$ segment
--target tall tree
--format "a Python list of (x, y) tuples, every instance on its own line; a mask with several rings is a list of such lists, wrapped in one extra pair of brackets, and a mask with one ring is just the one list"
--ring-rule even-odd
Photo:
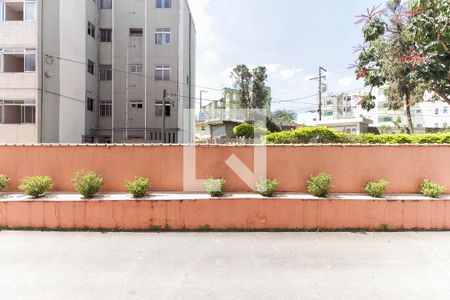
[(238, 91), (238, 95), (239, 101), (244, 109), (263, 109), (270, 102), (268, 90), (266, 86), (267, 74), (266, 68), (262, 66), (257, 67), (252, 70), (249, 69), (246, 65), (242, 64), (243, 65), (237, 65), (233, 70), (231, 76), (234, 81), (234, 86)]
[(234, 81), (234, 86), (238, 91), (238, 97), (241, 104), (243, 108), (251, 108), (252, 101), (251, 96), (251, 88), (252, 80), (253, 76), (249, 68), (246, 65), (242, 64), (236, 66), (233, 70), (231, 76)]
[[(414, 75), (425, 87), (429, 92), (433, 92), (436, 100), (441, 100), (446, 102), (450, 105), (450, 0), (409, 0), (409, 9), (406, 13), (408, 20), (406, 29), (408, 30), (415, 46), (415, 53), (407, 57), (403, 58), (404, 63), (415, 65)], [(417, 63), (424, 61), (428, 63)]]
[(270, 100), (269, 97), (269, 93), (265, 83), (268, 77), (266, 71), (266, 67), (262, 66), (257, 66), (259, 67), (254, 68), (252, 72), (253, 76), (252, 81), (252, 108), (259, 109), (264, 109)]
[[(427, 64), (426, 60), (417, 61), (414, 65), (404, 59), (411, 57), (416, 51), (413, 39), (407, 27), (408, 18), (405, 13), (407, 9), (402, 5), (401, 0), (389, 0), (385, 9), (374, 8), (365, 15), (360, 15), (360, 20), (356, 23), (364, 23), (363, 32), (365, 44), (357, 48), (360, 52), (356, 66), (356, 70), (357, 78), (364, 78), (365, 86), (378, 87), (388, 85), (386, 93), (389, 103), (390, 109), (397, 110), (404, 107), (406, 111), (408, 133), (413, 133), (414, 129), (411, 110), (414, 104), (423, 99), (425, 88), (423, 84), (415, 77), (415, 69), (418, 65)], [(374, 108), (374, 97), (371, 92), (362, 99), (361, 104), (365, 109), (369, 110)]]

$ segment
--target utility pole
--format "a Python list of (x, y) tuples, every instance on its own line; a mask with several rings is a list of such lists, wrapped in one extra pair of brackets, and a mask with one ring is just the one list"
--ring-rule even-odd
[(319, 82), (319, 106), (318, 110), (319, 116), (319, 121), (322, 121), (322, 97), (323, 87), (322, 80), (326, 80), (326, 76), (322, 75), (323, 73), (321, 72), (327, 72), (327, 70), (322, 67), (319, 67), (319, 77), (313, 78), (309, 80), (318, 80)]

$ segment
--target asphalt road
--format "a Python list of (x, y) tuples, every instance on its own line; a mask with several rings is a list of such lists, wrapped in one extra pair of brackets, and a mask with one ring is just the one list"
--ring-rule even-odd
[(439, 232), (427, 233), (193, 233), (89, 233), (13, 232), (1, 231), (0, 236), (0, 299), (180, 299), (446, 299), (450, 299), (450, 233)]

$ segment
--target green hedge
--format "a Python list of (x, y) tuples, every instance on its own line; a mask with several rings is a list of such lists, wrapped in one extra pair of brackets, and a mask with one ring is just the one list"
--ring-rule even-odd
[(450, 133), (436, 133), (411, 135), (403, 134), (387, 134), (377, 135), (369, 133), (360, 135), (355, 135), (339, 132), (337, 132), (325, 127), (308, 127), (289, 131), (269, 134), (265, 137), (268, 144), (303, 144), (320, 143), (329, 144), (333, 143), (342, 144), (450, 144)]
[(269, 130), (262, 128), (258, 128), (258, 126), (255, 130), (255, 126), (251, 124), (247, 123), (243, 123), (243, 124), (237, 126), (233, 128), (233, 131), (236, 137), (255, 138), (255, 132), (257, 136), (263, 136), (267, 134)]

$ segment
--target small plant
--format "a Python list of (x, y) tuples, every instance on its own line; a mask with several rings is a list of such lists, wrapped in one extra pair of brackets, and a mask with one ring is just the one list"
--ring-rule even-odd
[(48, 192), (52, 190), (53, 186), (53, 183), (51, 178), (47, 176), (37, 176), (33, 177), (28, 177), (23, 180), (21, 186), (20, 184), (19, 189), (26, 193), (28, 195), (34, 198), (38, 198)]
[(94, 197), (98, 193), (102, 187), (104, 182), (102, 176), (92, 171), (91, 171), (86, 174), (82, 171), (78, 171), (72, 181), (74, 185), (75, 191), (81, 194), (84, 199), (90, 199)]
[(317, 197), (327, 197), (329, 193), (330, 186), (332, 178), (332, 176), (328, 174), (324, 173), (320, 173), (319, 175), (315, 176), (311, 176), (311, 179), (308, 181), (306, 186), (309, 193)]
[(219, 197), (223, 195), (226, 182), (224, 178), (217, 179), (210, 177), (205, 182), (205, 187), (207, 192), (213, 197)]
[(441, 194), (445, 192), (446, 188), (443, 186), (439, 184), (435, 183), (430, 180), (424, 180), (419, 189), (420, 193), (421, 193), (426, 196), (432, 198), (439, 198)]
[(278, 187), (279, 183), (277, 180), (272, 180), (268, 179), (270, 180), (263, 180), (259, 181), (256, 185), (256, 189), (258, 193), (265, 197), (273, 197)]
[(9, 186), (10, 178), (8, 176), (4, 175), (0, 175), (0, 192), (2, 192), (5, 188)]
[(126, 181), (125, 185), (129, 192), (132, 194), (133, 198), (141, 198), (146, 196), (150, 188), (150, 184), (148, 179), (146, 178), (140, 177), (133, 180), (135, 181), (129, 182), (131, 181)]
[(389, 184), (386, 180), (380, 180), (382, 181), (374, 182), (370, 182), (366, 184), (363, 188), (364, 191), (371, 196), (375, 198), (382, 198), (386, 191)]

